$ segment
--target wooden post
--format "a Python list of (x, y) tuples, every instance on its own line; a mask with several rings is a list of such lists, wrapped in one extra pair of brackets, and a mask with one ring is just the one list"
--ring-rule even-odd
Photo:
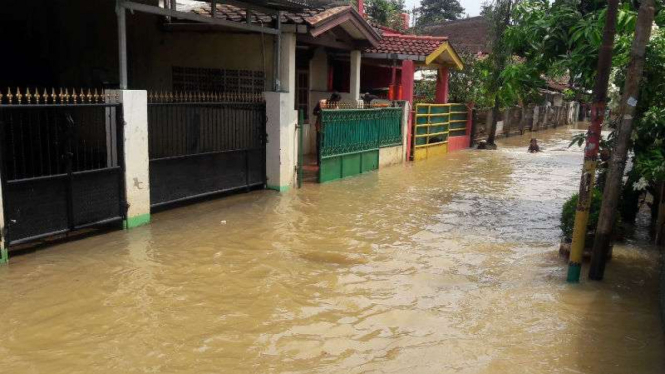
[(593, 253), (589, 275), (589, 279), (596, 280), (602, 280), (617, 212), (617, 207), (622, 188), (622, 182), (633, 125), (635, 110), (639, 96), (640, 82), (643, 74), (646, 46), (649, 40), (655, 12), (654, 0), (642, 0), (638, 14), (635, 35), (631, 50), (631, 58), (624, 86), (620, 109), (621, 117), (621, 123), (619, 127), (615, 145), (612, 154), (603, 195), (603, 199), (593, 248)]

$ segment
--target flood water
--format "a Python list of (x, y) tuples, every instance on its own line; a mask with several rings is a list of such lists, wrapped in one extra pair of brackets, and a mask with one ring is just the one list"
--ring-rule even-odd
[(657, 302), (658, 251), (635, 241), (616, 246), (604, 282), (565, 283), (566, 262), (558, 256), (559, 213), (564, 200), (576, 191), (582, 160), (581, 149), (566, 149), (573, 130), (563, 128), (537, 133), (543, 153), (527, 154), (529, 135), (501, 140), (499, 151), (461, 151), (439, 159), (390, 167), (358, 177), (280, 194), (262, 190), (154, 214), (152, 225), (95, 236), (13, 258), (10, 266), (0, 267), (0, 373), (536, 373), (665, 373), (664, 344)]

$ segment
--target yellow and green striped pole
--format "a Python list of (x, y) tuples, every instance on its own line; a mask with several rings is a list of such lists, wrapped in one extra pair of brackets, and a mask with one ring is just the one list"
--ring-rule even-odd
[(618, 10), (619, 0), (607, 0), (608, 4), (603, 34), (602, 44), (600, 47), (597, 65), (597, 72), (593, 92), (593, 103), (591, 109), (591, 124), (588, 131), (584, 157), (584, 163), (578, 198), (568, 271), (567, 281), (573, 283), (579, 283), (589, 215), (595, 177), (596, 163), (599, 149), (601, 134), (601, 127), (604, 120), (608, 85), (612, 62), (612, 56)]

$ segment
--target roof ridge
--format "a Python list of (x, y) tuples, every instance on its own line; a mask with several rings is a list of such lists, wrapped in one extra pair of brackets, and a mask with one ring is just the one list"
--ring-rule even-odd
[(383, 38), (399, 38), (412, 39), (433, 40), (448, 40), (448, 36), (440, 36), (422, 35), (400, 34), (396, 35), (384, 35)]
[(447, 25), (452, 24), (460, 23), (482, 19), (485, 17), (481, 15), (466, 18), (462, 18), (454, 20), (448, 20), (443, 22), (427, 24), (422, 26), (424, 28), (438, 27)]

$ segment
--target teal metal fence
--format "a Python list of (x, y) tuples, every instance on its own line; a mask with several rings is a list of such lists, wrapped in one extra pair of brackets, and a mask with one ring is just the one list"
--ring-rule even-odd
[(378, 169), (379, 153), (379, 148), (384, 147), (397, 146), (402, 144), (402, 126), (401, 122), (402, 108), (374, 108), (372, 109), (325, 109), (321, 111), (321, 141), (319, 159), (320, 163), (319, 182), (325, 182), (358, 174), (368, 171)]

